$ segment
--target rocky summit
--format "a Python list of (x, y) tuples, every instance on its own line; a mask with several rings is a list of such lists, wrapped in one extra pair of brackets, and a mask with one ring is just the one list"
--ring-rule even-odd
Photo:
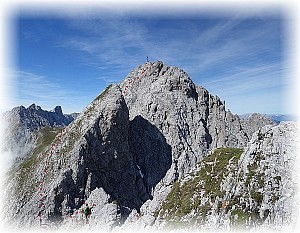
[[(196, 227), (216, 228), (225, 226), (229, 228), (242, 221), (244, 226), (248, 226), (278, 223), (278, 225), (289, 223), (290, 203), (293, 192), (287, 198), (285, 187), (295, 188), (290, 174), (285, 172), (284, 158), (289, 161), (287, 166), (291, 166), (293, 159), (293, 143), (285, 143), (294, 136), (295, 124), (276, 126), (268, 120), (256, 117), (254, 121), (241, 119), (225, 108), (225, 102), (202, 87), (196, 86), (186, 72), (177, 67), (168, 66), (159, 61), (153, 63), (148, 62), (131, 71), (120, 84), (110, 85), (67, 126), (56, 132), (51, 142), (45, 143), (32, 153), (15, 169), (11, 171), (7, 179), (6, 196), (6, 222), (17, 228), (30, 228), (35, 227), (67, 229), (87, 228), (113, 231), (133, 228), (162, 229), (176, 223), (178, 227), (183, 227), (187, 224)], [(280, 206), (289, 210), (279, 216), (276, 212)], [(90, 206), (92, 211), (85, 217), (86, 206)], [(278, 182), (287, 186), (274, 190)], [(280, 170), (275, 169), (273, 161), (280, 163)], [(276, 221), (284, 214), (286, 221)], [(181, 200), (187, 205), (181, 210)]]

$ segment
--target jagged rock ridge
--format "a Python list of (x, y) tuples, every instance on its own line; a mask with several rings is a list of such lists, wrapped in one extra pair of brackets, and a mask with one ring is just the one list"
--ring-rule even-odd
[(77, 113), (69, 114), (63, 114), (60, 106), (56, 106), (53, 110), (49, 111), (43, 110), (39, 105), (33, 104), (26, 108), (23, 106), (19, 106), (14, 108), (10, 111), (5, 112), (1, 117), (6, 124), (5, 125), (3, 145), (2, 147), (4, 151), (2, 152), (10, 152), (17, 159), (22, 159), (36, 146), (36, 142), (38, 138), (38, 134), (37, 131), (44, 127), (64, 127), (68, 125), (75, 119), (78, 114)]
[[(48, 163), (52, 169), (48, 172), (43, 185), (45, 196), (43, 213), (50, 221), (61, 222), (66, 215), (73, 214), (73, 209), (78, 209), (94, 189), (101, 188), (109, 195), (109, 202), (116, 201), (120, 207), (119, 212), (122, 218), (130, 213), (130, 209), (139, 209), (146, 200), (153, 198), (151, 193), (157, 182), (161, 180), (171, 165), (171, 149), (160, 132), (152, 125), (141, 117), (137, 117), (130, 122), (127, 106), (118, 86), (111, 86), (89, 106), (85, 110), (67, 129), (67, 133), (60, 148), (60, 153), (54, 155), (50, 161), (45, 154), (38, 155), (36, 160), (41, 160), (36, 164), (32, 164), (32, 169), (38, 171), (33, 175), (37, 181), (42, 180), (43, 173), (41, 165)], [(39, 201), (39, 194), (32, 197), (21, 209), (18, 202), (8, 203), (20, 211), (18, 222), (25, 226), (34, 225), (37, 221), (30, 216), (37, 216), (40, 209), (34, 207)], [(129, 143), (146, 132), (148, 141), (143, 146), (156, 145), (156, 151), (144, 152), (144, 157), (139, 158), (140, 147), (129, 149)], [(22, 194), (18, 201), (22, 202)], [(56, 177), (54, 183), (51, 177)], [(129, 139), (129, 130), (132, 134)], [(151, 168), (147, 163), (151, 163)], [(24, 196), (29, 194), (24, 192)], [(26, 213), (30, 213), (29, 217)]]
[(297, 121), (297, 116), (290, 114), (268, 114), (250, 113), (245, 113), (247, 114), (242, 114), (238, 116), (243, 120), (249, 120), (253, 117), (258, 118), (267, 118), (276, 124), (279, 124), (280, 122), (287, 121)]
[[(148, 226), (155, 222), (154, 212), (157, 211), (170, 190), (170, 185), (183, 177), (200, 161), (211, 151), (218, 147), (236, 147), (243, 148), (251, 137), (251, 129), (244, 130), (240, 118), (225, 109), (225, 103), (216, 96), (211, 95), (202, 87), (196, 86), (185, 72), (176, 67), (171, 67), (159, 62), (143, 64), (131, 72), (120, 85), (111, 85), (102, 93), (67, 127), (63, 139), (58, 145), (50, 160), (46, 155), (50, 153), (51, 147), (44, 148), (44, 152), (34, 156), (28, 166), (30, 171), (37, 171), (31, 175), (31, 179), (37, 181), (43, 180), (42, 209), (39, 205), (39, 194), (38, 185), (34, 186), (32, 182), (25, 183), (25, 191), (21, 194), (14, 192), (16, 199), (8, 203), (15, 211), (10, 211), (7, 215), (8, 220), (15, 220), (24, 227), (40, 224), (35, 216), (41, 211), (43, 218), (43, 222), (54, 222), (65, 225), (69, 216), (75, 216), (74, 210), (79, 209), (85, 201), (99, 199), (95, 215), (102, 213), (103, 219), (110, 219), (112, 212), (117, 216), (110, 224), (115, 227), (124, 222), (133, 209), (146, 213)], [(9, 185), (13, 191), (20, 183), (20, 173), (16, 173), (15, 177)], [(44, 165), (47, 164), (47, 173), (43, 174)], [(104, 209), (111, 209), (106, 213)]]
[(273, 120), (269, 117), (266, 115), (261, 114), (257, 113), (253, 113), (253, 114), (248, 115), (241, 118), (241, 123), (242, 127), (247, 134), (248, 135), (252, 135), (253, 133), (254, 132), (262, 128), (263, 126), (268, 125), (274, 125), (280, 123)]
[(74, 119), (74, 114), (63, 114), (61, 106), (56, 106), (52, 111), (48, 111), (44, 110), (39, 106), (35, 104), (33, 104), (26, 108), (23, 106), (16, 107), (11, 110), (13, 111), (6, 112), (4, 117), (10, 122), (16, 122), (21, 125), (24, 126), (31, 131), (33, 131), (45, 126), (53, 127), (58, 126), (66, 126), (71, 123)]

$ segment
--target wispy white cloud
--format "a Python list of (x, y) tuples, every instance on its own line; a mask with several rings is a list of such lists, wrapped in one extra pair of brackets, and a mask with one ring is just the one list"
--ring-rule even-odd
[(239, 63), (255, 63), (264, 58), (258, 55), (263, 52), (270, 54), (271, 53), (280, 53), (282, 49), (275, 46), (271, 38), (276, 34), (278, 35), (276, 24), (258, 24), (254, 27), (250, 27), (246, 30), (238, 30), (234, 28), (242, 22), (238, 20), (233, 21), (229, 20), (216, 25), (216, 26), (201, 33), (197, 39), (197, 43), (191, 48), (192, 50), (188, 51), (193, 57), (196, 63), (192, 70), (197, 69), (197, 72), (204, 72), (209, 68), (220, 69), (219, 65), (229, 64), (233, 67)]
[(286, 77), (287, 69), (282, 67), (282, 64), (276, 63), (271, 64), (264, 64), (258, 65), (258, 64), (247, 67), (240, 67), (234, 68), (229, 72), (207, 81), (203, 83), (203, 86), (207, 88), (212, 94), (218, 95), (221, 99), (226, 100), (227, 106), (230, 109), (235, 113), (259, 112), (264, 113), (291, 113), (292, 109), (289, 108), (287, 104), (286, 93), (290, 90), (291, 86), (289, 79)]
[[(128, 67), (128, 64), (139, 64), (142, 56), (147, 55), (163, 60), (172, 65), (177, 65), (185, 69), (196, 83), (205, 87), (226, 98), (232, 96), (238, 97), (246, 94), (259, 95), (259, 91), (266, 90), (271, 93), (272, 87), (276, 93), (281, 87), (283, 74), (285, 70), (282, 64), (282, 50), (280, 42), (282, 30), (277, 21), (256, 19), (254, 23), (250, 20), (233, 17), (218, 21), (210, 27), (203, 29), (198, 25), (202, 21), (188, 21), (175, 27), (167, 28), (159, 27), (156, 31), (144, 22), (123, 20), (117, 19), (112, 21), (97, 23), (93, 22), (85, 24), (81, 22), (73, 26), (85, 30), (93, 33), (94, 38), (77, 38), (68, 44), (74, 48), (87, 52), (102, 61), (104, 66), (110, 66), (117, 65), (121, 68)], [(107, 76), (102, 79), (107, 82), (112, 80)]]
[(98, 61), (97, 66), (106, 66), (104, 67), (113, 66), (124, 67), (132, 62), (136, 63), (138, 60), (138, 54), (145, 49), (144, 39), (145, 29), (141, 24), (119, 20), (115, 20), (113, 19), (104, 21), (101, 19), (91, 20), (70, 21), (69, 26), (74, 30), (78, 30), (84, 36), (74, 36), (70, 38), (65, 38), (65, 40), (60, 43), (60, 46), (88, 53), (91, 56)]
[[(224, 98), (234, 97), (238, 98), (242, 95), (262, 95), (261, 90), (269, 90), (270, 95), (274, 95), (270, 91), (273, 87), (275, 93), (283, 87), (282, 79), (286, 71), (282, 63), (283, 44), (282, 27), (279, 20), (266, 19), (262, 17), (252, 18), (234, 16), (225, 18), (211, 18), (209, 24), (204, 20), (204, 28), (201, 19), (165, 21), (161, 19), (131, 18), (127, 15), (117, 16), (110, 16), (106, 14), (102, 17), (98, 17), (64, 20), (65, 26), (73, 32), (60, 36), (57, 45), (63, 49), (79, 52), (79, 57), (84, 65), (99, 70), (99, 74), (94, 77), (106, 84), (121, 81), (131, 69), (144, 62), (147, 56), (154, 60), (162, 60), (169, 65), (176, 65), (186, 70), (197, 85), (201, 85)], [(41, 81), (35, 79), (36, 83), (43, 82), (45, 88), (54, 84)], [(44, 90), (39, 97), (43, 98)], [(60, 91), (60, 87), (52, 87)], [(62, 91), (61, 96), (66, 92)], [(38, 97), (38, 91), (35, 96)], [(59, 91), (56, 95), (60, 95)]]
[(263, 76), (261, 75), (269, 76), (274, 78), (274, 74), (275, 74), (276, 80), (279, 81), (278, 79), (278, 75), (281, 74), (283, 68), (281, 63), (277, 62), (276, 63), (266, 64), (256, 63), (258, 64), (251, 64), (248, 66), (237, 66), (230, 69), (230, 73), (224, 73), (213, 79), (207, 80), (205, 83), (206, 85), (218, 83), (223, 82), (238, 81), (236, 82), (242, 81), (249, 78), (253, 79), (257, 79), (255, 78), (256, 76), (258, 80), (259, 79)]
[(48, 110), (52, 109), (57, 105), (61, 105), (65, 113), (69, 113), (74, 111), (78, 109), (78, 105), (83, 105), (82, 108), (85, 106), (87, 101), (90, 97), (88, 96), (82, 95), (82, 93), (62, 87), (57, 82), (51, 81), (48, 77), (24, 71), (15, 71), (16, 86), (15, 90), (16, 90), (15, 96), (11, 97), (17, 99), (18, 104), (28, 106), (34, 103), (38, 104), (43, 108)]

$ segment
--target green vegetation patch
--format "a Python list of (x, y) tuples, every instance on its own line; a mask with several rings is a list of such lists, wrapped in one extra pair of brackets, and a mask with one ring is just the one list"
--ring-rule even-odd
[[(244, 186), (245, 191), (242, 195), (244, 200), (243, 203), (237, 202), (230, 202), (226, 209), (228, 211), (232, 208), (234, 204), (235, 208), (231, 212), (231, 223), (233, 227), (238, 228), (251, 227), (255, 225), (259, 225), (263, 221), (260, 217), (259, 210), (261, 207), (263, 200), (263, 191), (265, 184), (265, 175), (262, 170), (260, 164), (261, 161), (264, 160), (264, 155), (261, 151), (253, 155), (253, 159), (251, 163), (247, 165), (247, 173), (242, 173), (241, 176), (245, 177), (244, 182)], [(274, 203), (276, 201), (276, 197), (270, 197)], [(235, 199), (240, 197), (234, 197)]]
[(45, 151), (46, 147), (50, 145), (54, 140), (56, 136), (61, 130), (63, 128), (59, 127), (55, 128), (47, 127), (45, 127), (38, 131), (38, 137), (37, 141), (36, 146), (33, 150), (31, 154), (20, 166), (21, 169), (30, 169), (41, 161), (41, 158), (38, 157), (38, 155)]
[(24, 195), (25, 199), (28, 200), (37, 189), (37, 185), (36, 185), (34, 177), (36, 177), (36, 171), (37, 167), (41, 162), (43, 158), (40, 154), (44, 152), (49, 145), (53, 142), (56, 136), (61, 130), (62, 128), (58, 127), (54, 128), (48, 127), (44, 127), (37, 132), (38, 136), (36, 146), (31, 153), (25, 160), (24, 162), (20, 164), (19, 168), (16, 172), (17, 176), (16, 177), (16, 183), (17, 181), (16, 187), (15, 194), (18, 198), (20, 195)]
[(39, 134), (37, 142), (37, 145), (33, 151), (32, 155), (34, 155), (30, 157), (35, 157), (46, 150), (44, 149), (52, 143), (52, 142), (56, 143), (58, 142), (54, 141), (55, 137), (60, 133), (63, 128), (61, 127), (45, 127), (41, 129), (38, 134)]
[[(214, 153), (203, 159), (199, 164), (199, 171), (192, 173), (191, 172), (192, 178), (182, 184), (177, 181), (174, 183), (172, 188), (162, 205), (158, 214), (156, 213), (159, 218), (164, 218), (170, 222), (174, 222), (181, 221), (183, 216), (195, 211), (194, 218), (189, 221), (196, 221), (200, 223), (204, 220), (211, 210), (213, 203), (216, 201), (217, 197), (221, 198), (225, 195), (225, 191), (222, 191), (221, 186), (222, 180), (229, 175), (230, 172), (234, 172), (237, 167), (237, 163), (243, 151), (242, 149), (234, 148), (219, 148), (214, 151)], [(203, 197), (209, 198), (206, 202), (202, 203)], [(204, 193), (201, 199), (200, 193)]]
[[(233, 170), (237, 167), (237, 163), (243, 151), (242, 149), (236, 148), (219, 148), (214, 151), (214, 153), (203, 160), (204, 166), (199, 172), (200, 177), (204, 180), (204, 186), (206, 193), (210, 195), (214, 200), (217, 196), (221, 197), (225, 195), (225, 191), (221, 191), (221, 183), (224, 178), (228, 176), (229, 173), (235, 171)], [(231, 165), (231, 168), (227, 167)]]

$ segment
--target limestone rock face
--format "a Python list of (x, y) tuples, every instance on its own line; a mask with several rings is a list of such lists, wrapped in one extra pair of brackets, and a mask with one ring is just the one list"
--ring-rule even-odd
[[(132, 209), (138, 210), (146, 200), (153, 198), (152, 193), (155, 186), (165, 175), (171, 164), (171, 149), (164, 137), (158, 129), (140, 116), (136, 117), (133, 121), (129, 121), (128, 109), (119, 87), (115, 85), (109, 87), (88, 106), (65, 131), (63, 140), (53, 153), (52, 149), (46, 148), (45, 153), (38, 156), (39, 163), (32, 164), (32, 168), (37, 172), (33, 174), (37, 181), (42, 183), (40, 188), (43, 192), (24, 193), (25, 196), (32, 195), (31, 199), (24, 203), (25, 207), (18, 204), (24, 199), (21, 193), (15, 201), (9, 203), (16, 208), (17, 213), (8, 213), (13, 217), (19, 218), (18, 223), (27, 226), (31, 226), (38, 223), (33, 216), (43, 215), (43, 219), (47, 222), (64, 223), (66, 216), (74, 215), (74, 209), (79, 209), (95, 189), (100, 188), (109, 196), (108, 202), (118, 204), (119, 223), (129, 214)], [(22, 182), (16, 178), (16, 183)], [(40, 209), (36, 203), (41, 203)], [(135, 143), (137, 139), (141, 140)]]
[(245, 212), (249, 210), (254, 213), (257, 213), (257, 219), (253, 217), (245, 224), (252, 225), (263, 225), (273, 228), (293, 227), (296, 223), (295, 217), (297, 198), (296, 190), (297, 176), (296, 166), (297, 156), (297, 151), (299, 151), (299, 142), (297, 137), (298, 127), (295, 122), (282, 122), (276, 126), (265, 126), (254, 133), (252, 139), (248, 144), (239, 162), (239, 169), (235, 186), (232, 191), (232, 199), (239, 199), (239, 201), (231, 211), (232, 215), (235, 208)]
[[(58, 134), (50, 145), (43, 147), (41, 152), (34, 153), (12, 173), (6, 191), (15, 197), (6, 202), (7, 206), (12, 206), (6, 216), (7, 222), (16, 221), (18, 226), (27, 227), (42, 225), (70, 228), (77, 222), (84, 222), (84, 217), (78, 216), (85, 203), (95, 204), (89, 226), (95, 229), (123, 229), (130, 227), (135, 214), (139, 216), (138, 224), (148, 227), (157, 223), (155, 214), (171, 190), (173, 184), (184, 177), (213, 150), (220, 147), (233, 147), (244, 148), (251, 137), (250, 130), (245, 130), (240, 118), (225, 109), (225, 103), (216, 96), (210, 94), (205, 88), (196, 86), (184, 71), (176, 67), (168, 66), (159, 61), (154, 63), (149, 62), (136, 68), (118, 85), (111, 85), (89, 105), (62, 132)], [(30, 108), (34, 117), (42, 110), (33, 104)], [(58, 117), (63, 114), (58, 106), (53, 112)], [(30, 119), (27, 123), (39, 128), (39, 123)]]
[(122, 89), (125, 100), (129, 110), (129, 116), (131, 120), (139, 115), (148, 121), (159, 129), (165, 137), (167, 142), (172, 148), (172, 156), (173, 160), (172, 167), (169, 171), (165, 181), (170, 183), (185, 174), (212, 149), (223, 146), (240, 147), (245, 146), (250, 136), (243, 131), (239, 117), (225, 110), (225, 103), (216, 96), (211, 95), (207, 90), (202, 87), (197, 87), (192, 81), (186, 72), (176, 67), (168, 66), (159, 61), (154, 63), (147, 63), (138, 67), (131, 72), (120, 85)]
[[(154, 224), (159, 229), (175, 222), (178, 227), (199, 227), (207, 229), (233, 229), (237, 228), (260, 229), (284, 229), (288, 231), (295, 228), (297, 221), (297, 201), (298, 195), (296, 191), (297, 175), (296, 169), (297, 151), (299, 151), (299, 141), (297, 137), (298, 127), (295, 122), (283, 122), (276, 126), (265, 126), (254, 133), (252, 138), (242, 154), (236, 153), (236, 149), (220, 148), (211, 155), (207, 157), (179, 182), (174, 184), (168, 196), (164, 201), (158, 213), (158, 217)], [(135, 226), (144, 225), (143, 219), (136, 221)], [(182, 200), (177, 200), (179, 195)]]
[(242, 117), (241, 118), (241, 123), (244, 130), (247, 134), (247, 135), (251, 135), (255, 132), (263, 127), (263, 126), (268, 125), (276, 125), (277, 122), (271, 119), (269, 116), (257, 113), (255, 113)]
[(56, 126), (65, 126), (69, 124), (73, 119), (68, 115), (64, 115), (62, 112), (61, 106), (56, 106), (52, 111), (48, 111), (44, 110), (39, 106), (35, 104), (33, 104), (26, 108), (23, 106), (16, 107), (12, 109), (13, 110), (5, 113), (5, 118), (10, 122), (14, 121), (19, 123), (20, 124), (25, 126), (32, 131), (39, 129), (40, 127), (47, 126), (53, 127)]

